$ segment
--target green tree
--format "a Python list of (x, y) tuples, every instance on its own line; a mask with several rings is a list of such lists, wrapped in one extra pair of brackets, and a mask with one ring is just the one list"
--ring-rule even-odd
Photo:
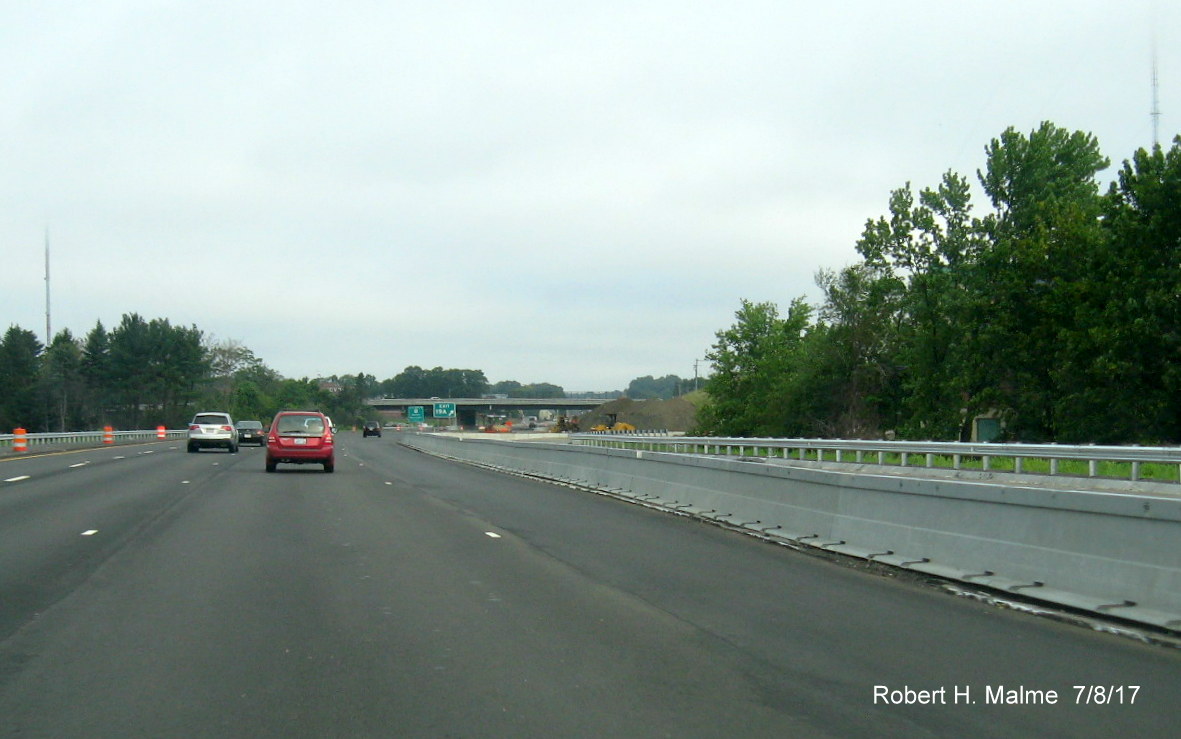
[(195, 327), (173, 327), (167, 319), (153, 319), (150, 323), (135, 313), (124, 315), (120, 325), (111, 332), (109, 358), (111, 390), (118, 410), (116, 418), (118, 424), (133, 428), (158, 424), (178, 426), (188, 419), (201, 384), (209, 374), (209, 365), (202, 343), (202, 333)]
[(152, 392), (147, 359), (152, 350), (147, 322), (137, 314), (124, 314), (119, 325), (111, 332), (109, 368), (110, 389), (117, 408), (116, 424), (130, 428), (139, 428), (148, 399)]
[(0, 427), (7, 433), (20, 426), (31, 432), (47, 430), (45, 417), (39, 391), (39, 376), (43, 346), (34, 333), (13, 325), (8, 329), (0, 343)]
[(787, 317), (781, 318), (775, 305), (768, 302), (759, 303), (743, 300), (733, 327), (716, 333), (717, 340), (706, 356), (713, 366), (713, 372), (705, 387), (711, 400), (699, 413), (698, 423), (700, 432), (712, 435), (739, 436), (764, 436), (781, 434), (789, 421), (783, 415), (785, 403), (781, 395), (787, 381), (797, 369), (800, 349), (812, 310), (801, 298), (792, 302)]
[(355, 375), (334, 376), (330, 378), (338, 385), (340, 391), (329, 394), (328, 404), (325, 410), (338, 426), (359, 425), (377, 418), (377, 413), (367, 405), (366, 400), (379, 394), (379, 384), (374, 376), (362, 372)]
[(242, 379), (235, 383), (232, 398), (228, 407), (231, 415), (235, 420), (259, 420), (265, 423), (278, 412), (270, 398), (264, 393), (257, 383), (250, 379)]
[(562, 398), (566, 397), (563, 387), (548, 383), (537, 383), (523, 384), (514, 380), (507, 380), (498, 382), (487, 386), (484, 393), (495, 395), (503, 395), (513, 398)]
[(996, 211), (982, 220), (982, 230), (991, 243), (981, 254), (973, 308), (986, 322), (981, 323), (974, 384), (984, 386), (984, 399), (1003, 412), (1011, 436), (1032, 441), (1053, 439), (1078, 431), (1069, 427), (1070, 411), (1056, 402), (1061, 385), (1078, 381), (1077, 358), (1089, 345), (1075, 320), (1080, 295), (1087, 290), (1087, 266), (1107, 244), (1100, 220), (1102, 204), (1096, 174), (1110, 165), (1092, 134), (1069, 132), (1047, 122), (1026, 136), (1010, 128), (986, 147), (987, 164), (979, 179)]
[[(283, 378), (274, 370), (267, 366), (249, 350), (242, 347), (246, 350), (239, 356), (244, 360), (234, 364), (233, 375), (227, 380), (215, 380), (215, 387), (226, 382), (233, 389), (228, 408), (234, 419), (245, 419), (259, 420), (266, 423), (280, 410), (285, 409), (276, 400)], [(221, 371), (227, 369), (223, 364)]]
[(428, 383), (426, 370), (416, 365), (407, 367), (397, 375), (383, 383), (388, 397), (414, 398), (428, 398), (433, 396), (428, 392), (431, 388)]
[(466, 369), (446, 369), (437, 366), (429, 371), (417, 366), (409, 366), (395, 377), (382, 383), (382, 387), (389, 397), (418, 398), (443, 398), (480, 397), (486, 392), (489, 385), (483, 371)]
[(819, 321), (826, 328), (807, 347), (812, 383), (821, 382), (828, 412), (815, 420), (822, 435), (845, 437), (877, 436), (883, 428), (894, 428), (899, 421), (901, 396), (899, 353), (899, 338), (904, 317), (904, 285), (901, 279), (879, 264), (864, 262), (836, 272), (823, 270), (816, 276), (825, 298), (819, 312)]
[(83, 429), (86, 388), (83, 373), (83, 355), (82, 348), (68, 329), (63, 329), (55, 337), (43, 356), (42, 369), (42, 383), (44, 387), (44, 395), (48, 404), (49, 428), (63, 431)]
[(247, 347), (237, 340), (217, 340), (207, 336), (203, 342), (203, 349), (209, 369), (208, 384), (201, 401), (203, 407), (218, 408), (231, 408), (231, 416), (238, 417), (232, 410), (233, 403), (237, 396), (237, 382), (242, 373), (263, 366), (263, 362)]
[[(879, 278), (894, 281), (886, 286), (898, 313), (897, 331), (892, 360), (901, 371), (903, 400), (899, 422), (903, 435), (931, 438), (957, 438), (967, 433), (966, 422), (978, 409), (980, 388), (972, 383), (972, 368), (976, 363), (975, 325), (980, 321), (969, 298), (975, 266), (986, 244), (979, 221), (971, 216), (970, 188), (965, 178), (948, 171), (937, 188), (921, 190), (917, 204), (909, 185), (894, 192), (890, 199), (890, 216), (869, 222), (856, 246), (868, 266), (879, 271)], [(872, 313), (880, 313), (883, 306), (864, 306)]]
[(537, 398), (565, 398), (565, 390), (560, 386), (549, 383), (531, 383), (522, 386), (514, 393), (510, 393), (510, 397)]
[(167, 319), (155, 319), (149, 323), (149, 337), (156, 349), (149, 360), (149, 372), (156, 394), (154, 401), (159, 411), (155, 419), (149, 420), (149, 424), (163, 424), (175, 427), (187, 421), (191, 415), (202, 385), (209, 374), (209, 363), (203, 347), (203, 333), (195, 326), (172, 326)]
[(89, 429), (96, 429), (104, 425), (109, 420), (106, 415), (112, 404), (112, 375), (110, 365), (110, 337), (100, 320), (83, 340), (81, 373), (85, 388), (85, 396), (82, 427)]
[(488, 393), (495, 395), (504, 395), (508, 397), (526, 397), (520, 393), (523, 384), (514, 380), (500, 381), (489, 386)]
[(675, 375), (670, 374), (660, 378), (656, 378), (651, 375), (636, 378), (631, 381), (626, 392), (626, 396), (633, 399), (669, 399), (677, 396), (692, 389), (692, 383), (685, 380)]
[(275, 390), (274, 403), (276, 409), (294, 409), (309, 410), (326, 408), (330, 400), (329, 393), (321, 389), (316, 381), (305, 378), (299, 379), (284, 379), (279, 382)]
[(1097, 441), (1155, 443), (1181, 441), (1181, 287), (1181, 137), (1177, 137), (1170, 149), (1138, 150), (1123, 166), (1107, 194), (1103, 219), (1110, 238), (1086, 265), (1092, 275), (1092, 286), (1085, 296), (1087, 306), (1077, 312), (1080, 329), (1089, 340), (1075, 354), (1082, 381), (1064, 387), (1061, 404), (1073, 410), (1077, 420), (1076, 439)]
[(1117, 181), (1101, 196), (1096, 175), (1110, 165), (1093, 136), (1044, 123), (1026, 135), (1010, 128), (986, 147), (987, 163), (977, 176), (994, 210), (982, 218), (974, 218), (966, 180), (948, 171), (938, 186), (915, 193), (909, 184), (891, 193), (888, 215), (868, 221), (857, 246), (863, 261), (840, 270), (822, 270), (816, 278), (825, 295), (814, 325), (780, 319), (773, 304), (744, 302), (734, 326), (721, 332), (708, 357), (714, 364), (710, 405), (699, 414), (700, 431), (738, 435), (789, 434), (855, 436), (892, 428), (915, 438), (964, 438), (972, 417), (984, 411), (998, 411), (1010, 439), (1155, 443), (1181, 440), (1181, 136), (1168, 149), (1139, 150), (1123, 166)]
[(464, 369), (450, 369), (442, 371), (441, 382), (441, 387), (447, 394), (439, 397), (468, 398), (478, 398), (483, 396), (489, 384), (482, 370)]

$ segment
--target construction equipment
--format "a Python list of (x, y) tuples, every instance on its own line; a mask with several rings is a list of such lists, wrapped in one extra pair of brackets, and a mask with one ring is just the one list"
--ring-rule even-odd
[(618, 413), (607, 413), (608, 423), (595, 425), (590, 430), (594, 432), (628, 432), (637, 430), (634, 425), (624, 422), (619, 422), (617, 419)]

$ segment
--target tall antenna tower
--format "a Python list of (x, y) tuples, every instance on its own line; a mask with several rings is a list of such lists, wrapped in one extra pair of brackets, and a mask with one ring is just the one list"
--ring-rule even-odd
[(46, 337), (45, 342), (47, 348), (52, 341), (51, 324), (50, 283), (50, 260), (49, 237), (49, 228), (46, 226), (45, 235), (45, 305), (46, 327)]
[(1152, 50), (1152, 107), (1151, 114), (1153, 126), (1153, 145), (1154, 151), (1159, 145), (1159, 121), (1160, 117), (1159, 98), (1159, 90), (1157, 56), (1156, 40), (1154, 35)]

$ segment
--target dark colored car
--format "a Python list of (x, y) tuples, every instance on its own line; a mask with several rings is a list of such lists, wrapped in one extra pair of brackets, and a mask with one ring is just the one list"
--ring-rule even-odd
[(266, 441), (266, 435), (263, 425), (258, 420), (243, 420), (235, 423), (238, 433), (239, 444), (256, 444), (259, 446), (264, 446)]
[(325, 472), (334, 472), (334, 438), (331, 422), (325, 415), (317, 411), (281, 411), (274, 418), (267, 436), (266, 453), (266, 472), (274, 472), (279, 463), (303, 464), (314, 463), (322, 464)]
[(373, 436), (382, 437), (382, 432), (381, 425), (377, 422), (368, 422), (364, 424), (363, 431), (363, 437)]

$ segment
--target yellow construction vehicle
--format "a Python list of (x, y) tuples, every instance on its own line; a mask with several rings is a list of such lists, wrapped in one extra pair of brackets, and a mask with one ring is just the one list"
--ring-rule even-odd
[(608, 423), (595, 425), (590, 430), (594, 432), (604, 432), (608, 431), (615, 432), (625, 432), (638, 430), (634, 425), (624, 422), (618, 422), (616, 413), (607, 413)]

